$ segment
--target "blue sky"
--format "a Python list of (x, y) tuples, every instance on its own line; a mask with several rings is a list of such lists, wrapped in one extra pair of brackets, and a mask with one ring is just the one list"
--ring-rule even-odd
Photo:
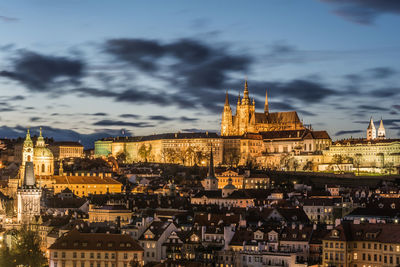
[(117, 134), (123, 128), (127, 134), (138, 135), (167, 132), (201, 130), (218, 131), (225, 91), (229, 91), (231, 104), (234, 105), (239, 90), (243, 90), (244, 78), (248, 78), (250, 93), (256, 100), (256, 108), (261, 111), (263, 107), (263, 96), (268, 88), (272, 111), (297, 110), (305, 123), (313, 125), (315, 129), (326, 129), (334, 139), (352, 136), (363, 137), (371, 115), (377, 120), (383, 117), (389, 137), (397, 138), (400, 130), (399, 75), (400, 37), (398, 30), (400, 23), (400, 3), (395, 0), (349, 0), (344, 4), (340, 0), (230, 1), (11, 1), (0, 3), (0, 91), (2, 135), (20, 134), (23, 128), (43, 126), (53, 129), (67, 129), (84, 134), (99, 133)]

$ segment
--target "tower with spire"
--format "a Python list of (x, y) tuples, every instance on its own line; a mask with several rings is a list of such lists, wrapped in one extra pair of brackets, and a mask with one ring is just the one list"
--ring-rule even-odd
[(231, 131), (232, 127), (232, 111), (229, 103), (229, 99), (228, 92), (226, 92), (226, 94), (224, 108), (222, 116), (221, 130), (221, 134), (225, 136), (229, 135), (229, 131)]
[(22, 181), (24, 178), (25, 166), (26, 162), (31, 162), (33, 161), (34, 149), (33, 142), (30, 135), (30, 131), (31, 130), (27, 129), (26, 137), (23, 144), (22, 153), (22, 160), (20, 168), (20, 180)]
[(211, 148), (209, 164), (209, 167), (207, 176), (203, 181), (203, 186), (206, 191), (213, 191), (218, 190), (218, 180), (215, 176), (213, 159), (213, 155), (212, 146)]
[(233, 112), (229, 104), (228, 94), (225, 97), (225, 103), (221, 123), (221, 136), (240, 136), (249, 133), (255, 133), (272, 131), (291, 130), (304, 130), (305, 128), (302, 122), (299, 118), (296, 111), (282, 112), (275, 112), (271, 113), (269, 109), (267, 90), (265, 96), (264, 112), (258, 113), (255, 110), (255, 99), (250, 98), (248, 83), (246, 78), (244, 85), (243, 97), (241, 98), (240, 91), (238, 97), (235, 115), (232, 116)]
[(40, 210), (41, 188), (37, 187), (34, 171), (34, 166), (32, 161), (26, 161), (24, 167), (24, 177), (22, 185), (18, 188), (17, 193), (17, 217), (18, 223), (23, 224), (29, 224), (35, 216), (40, 215)]
[(372, 140), (376, 139), (376, 130), (372, 116), (371, 116), (368, 128), (367, 129), (367, 140)]
[(386, 134), (385, 129), (384, 127), (382, 118), (381, 117), (380, 124), (380, 125), (378, 129), (378, 139), (384, 139), (386, 138)]

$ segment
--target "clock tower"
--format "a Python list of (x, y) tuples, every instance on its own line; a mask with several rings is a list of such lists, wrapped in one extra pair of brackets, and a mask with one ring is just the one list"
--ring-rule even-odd
[(20, 168), (20, 179), (22, 182), (24, 178), (25, 166), (26, 162), (32, 162), (33, 160), (34, 151), (33, 142), (30, 136), (30, 132), (28, 128), (27, 132), (26, 137), (23, 144), (22, 155), (22, 162)]
[(26, 161), (24, 165), (24, 177), (22, 186), (19, 187), (17, 191), (18, 210), (17, 219), (19, 223), (24, 224), (29, 224), (32, 220), (34, 216), (40, 215), (40, 210), (41, 188), (37, 187), (35, 179), (34, 170), (34, 166), (32, 161)]

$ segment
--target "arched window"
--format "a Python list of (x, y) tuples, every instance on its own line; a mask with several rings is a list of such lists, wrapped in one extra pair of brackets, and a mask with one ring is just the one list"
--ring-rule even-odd
[(45, 171), (45, 164), (42, 164), (42, 173), (46, 172)]
[(28, 155), (27, 160), (29, 163), (31, 161), (31, 157), (32, 156)]

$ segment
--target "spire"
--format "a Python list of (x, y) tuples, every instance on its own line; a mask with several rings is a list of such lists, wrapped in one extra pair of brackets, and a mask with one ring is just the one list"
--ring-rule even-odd
[(24, 181), (23, 185), (26, 186), (35, 186), (35, 180), (34, 169), (33, 162), (26, 162), (25, 164)]
[(214, 168), (213, 159), (213, 155), (212, 144), (211, 146), (210, 159), (209, 164), (208, 177), (215, 177)]
[(252, 103), (254, 107), (255, 105), (255, 99), (254, 97)]
[(63, 170), (63, 164), (62, 160), (60, 160), (59, 173), (60, 176), (63, 176), (64, 175)]
[(378, 138), (381, 139), (385, 139), (386, 135), (385, 129), (384, 127), (382, 118), (381, 117), (380, 124), (380, 125), (378, 129)]
[(225, 106), (229, 106), (229, 102), (228, 91), (226, 91), (225, 104)]
[(38, 147), (43, 147), (45, 146), (45, 142), (43, 137), (42, 134), (42, 127), (40, 127), (39, 130), (39, 136), (37, 140), (36, 145)]
[(238, 98), (237, 105), (240, 105), (241, 103), (241, 97), (240, 92), (239, 90)]
[(33, 145), (33, 144), (32, 140), (30, 136), (30, 132), (29, 127), (27, 130), (26, 137), (24, 141), (24, 147), (32, 147)]
[(267, 114), (269, 113), (268, 100), (267, 90), (266, 89), (265, 100), (264, 112)]
[(246, 78), (245, 83), (244, 93), (243, 100), (242, 100), (245, 104), (249, 104), (250, 102), (249, 96), (248, 85), (247, 80)]
[(375, 129), (374, 122), (372, 117), (371, 115), (370, 122), (368, 128), (369, 129)]

